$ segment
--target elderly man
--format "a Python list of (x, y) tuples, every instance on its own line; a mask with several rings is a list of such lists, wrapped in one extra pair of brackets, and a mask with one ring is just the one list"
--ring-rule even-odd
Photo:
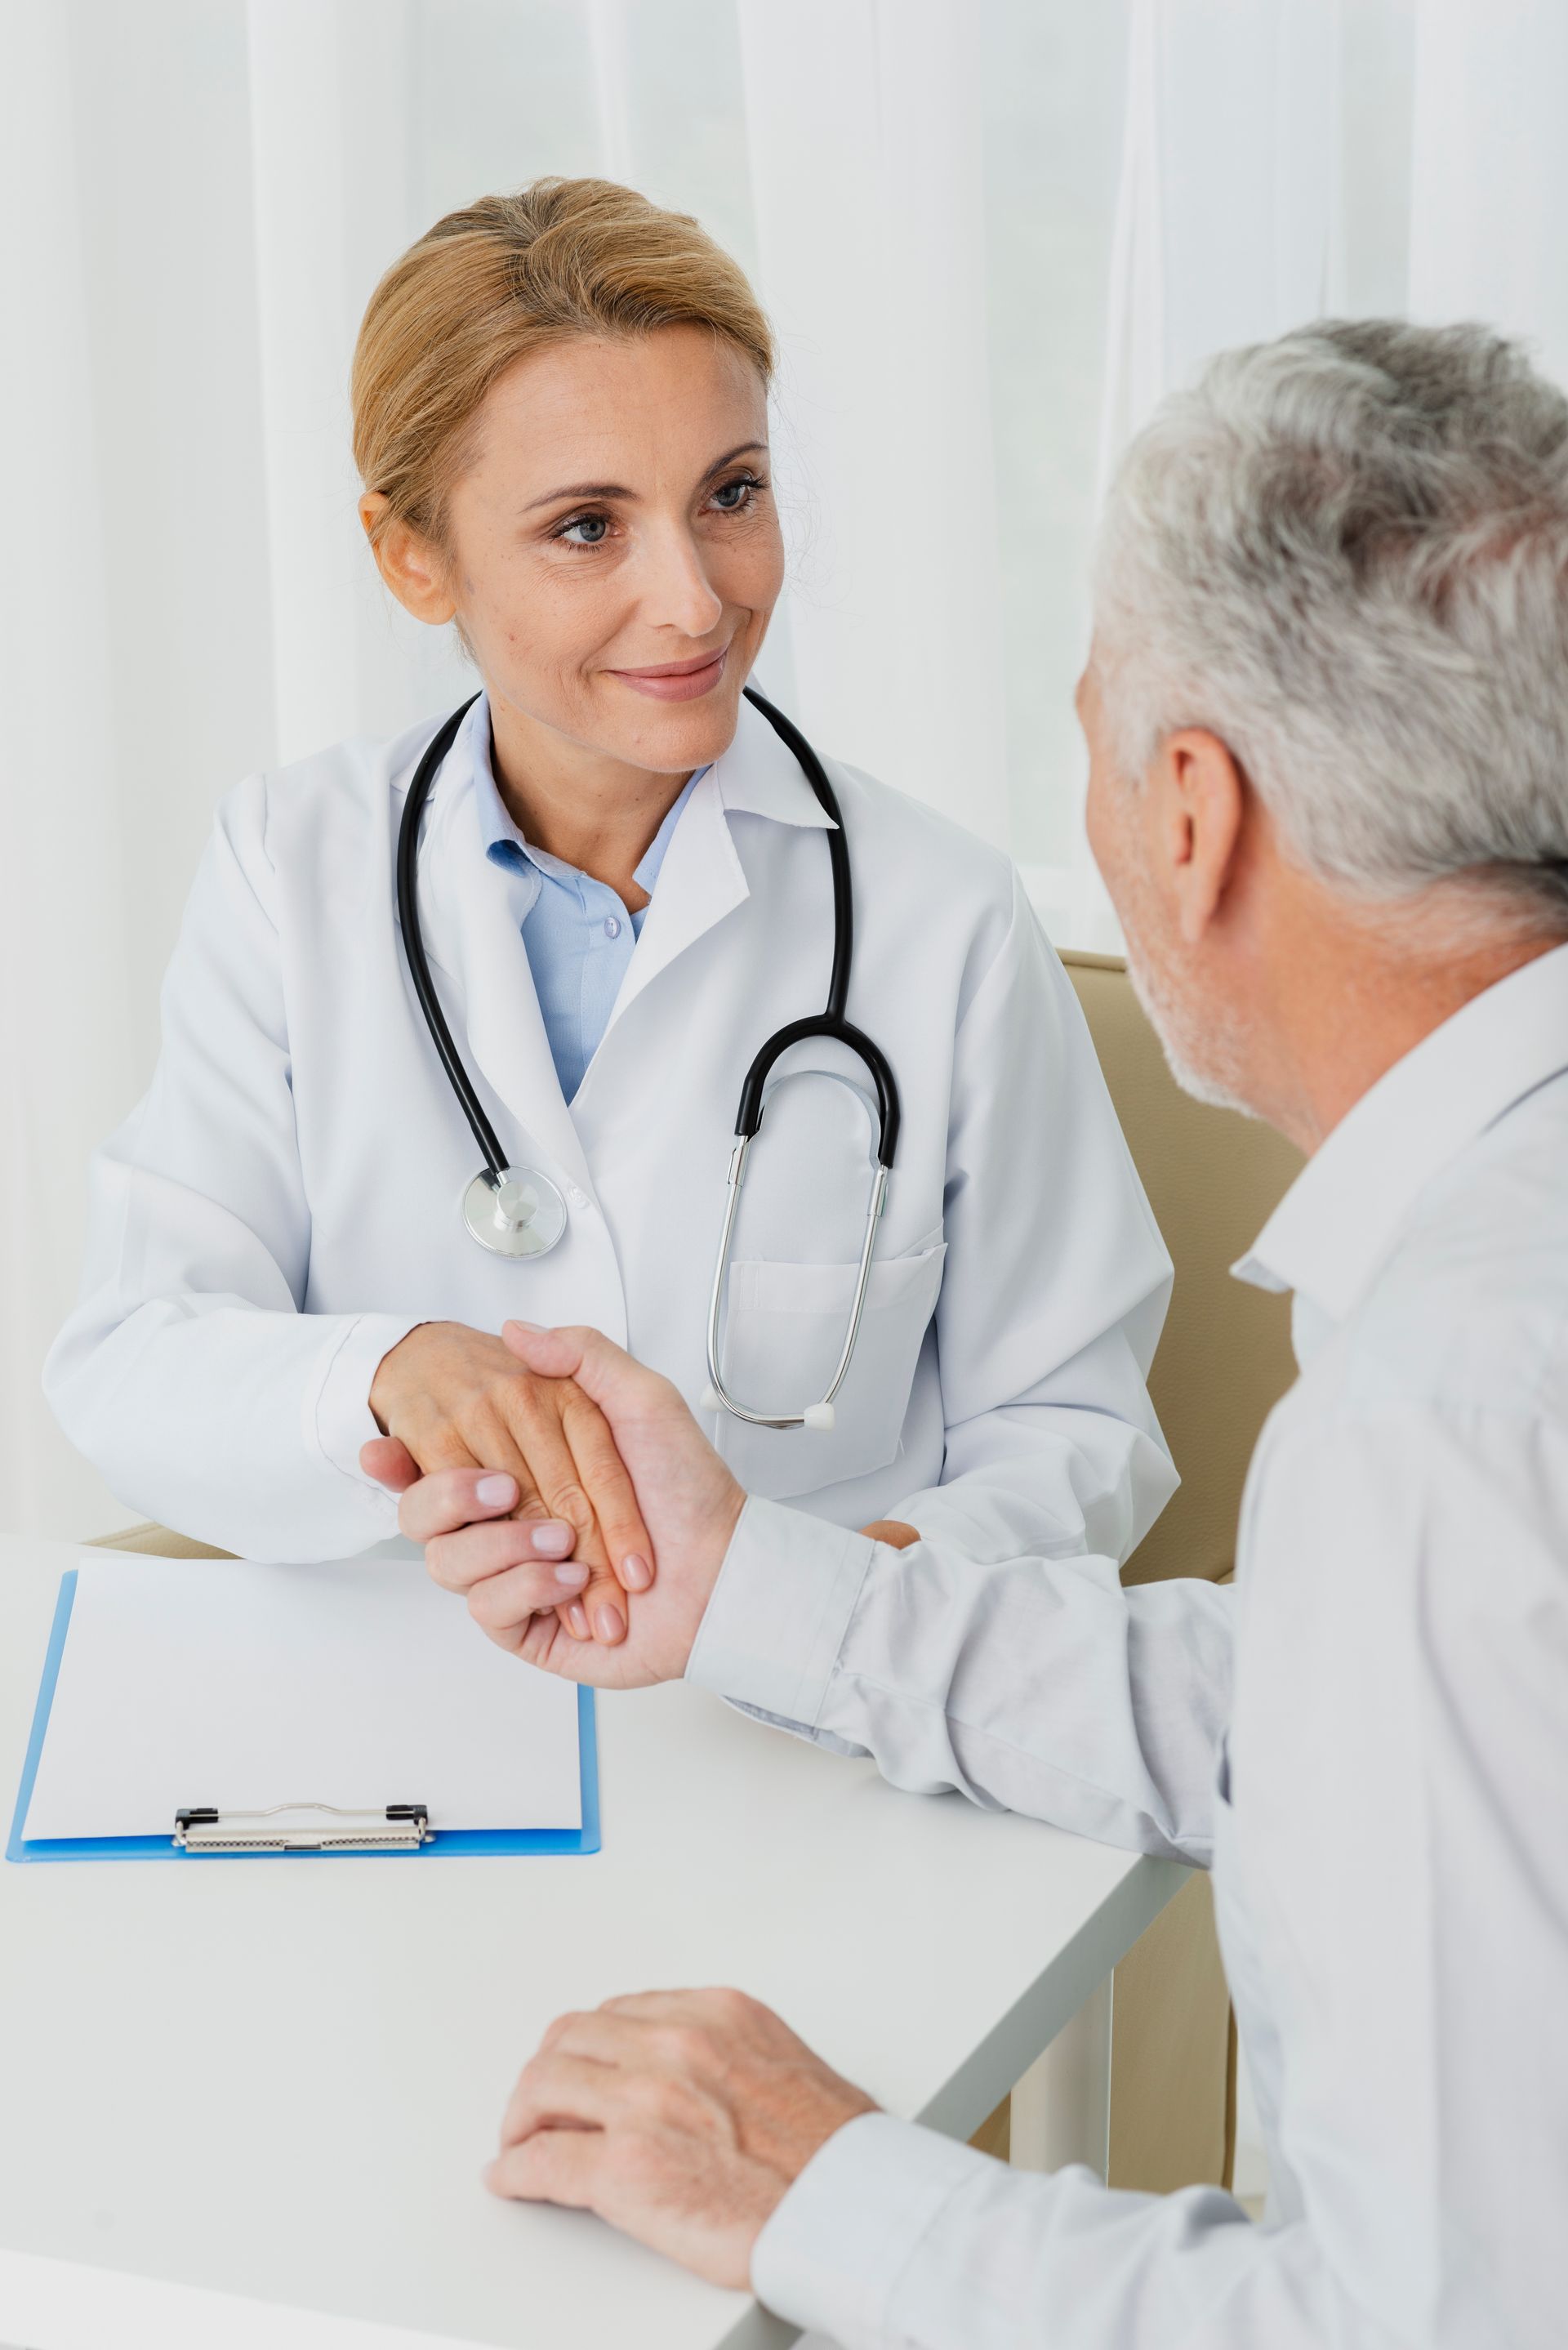
[(1189, 1582), (1122, 1590), (1111, 1561), (955, 1557), (938, 1539), (899, 1552), (741, 1493), (670, 1388), (590, 1333), (510, 1333), (534, 1369), (576, 1377), (610, 1420), (659, 1555), (622, 1647), (580, 1646), (547, 1614), (573, 1571), (540, 1563), (556, 1533), (485, 1518), (472, 1474), (431, 1478), (404, 1494), (404, 1522), (488, 1631), (547, 1667), (619, 1685), (682, 1674), (812, 1738), (872, 1756), (900, 1786), (964, 1792), (1118, 1843), (1211, 1865), (1231, 1986), (1271, 2142), (1271, 2224), (1207, 2188), (1163, 2199), (1108, 2190), (1081, 2170), (1030, 2177), (874, 2110), (764, 2011), (732, 1993), (652, 1993), (560, 2021), (520, 2077), (490, 2178), (498, 2192), (582, 2205), (848, 2348), (1204, 2350), (1523, 2350), (1568, 2339), (1562, 2220), (1568, 2186), (1568, 401), (1485, 331), (1324, 325), (1220, 360), (1142, 433), (1114, 486), (1097, 570), (1095, 648), (1079, 702), (1091, 752), (1090, 827), (1142, 995), (1184, 1085), (1272, 1121), (1311, 1158), (1240, 1273), (1293, 1295), (1300, 1379), (1262, 1437), (1244, 1503), (1235, 1594)]

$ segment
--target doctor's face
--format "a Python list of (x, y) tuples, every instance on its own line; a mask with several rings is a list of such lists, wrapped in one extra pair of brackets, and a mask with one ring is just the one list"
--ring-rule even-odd
[(765, 393), (753, 368), (736, 349), (702, 328), (678, 327), (624, 340), (576, 338), (522, 360), (493, 388), (479, 415), (474, 455), (451, 494), (446, 585), (493, 700), (585, 750), (645, 770), (682, 773), (717, 757), (732, 739), (740, 692), (760, 647), (783, 580), (783, 549), (769, 480)]

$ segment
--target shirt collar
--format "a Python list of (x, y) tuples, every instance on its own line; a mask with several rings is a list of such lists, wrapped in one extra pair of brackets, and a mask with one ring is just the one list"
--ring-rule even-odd
[(633, 879), (649, 897), (652, 896), (671, 838), (682, 814), (696, 786), (710, 769), (705, 766), (693, 772), (663, 818), (648, 849), (633, 872)]
[(832, 822), (820, 805), (797, 759), (766, 718), (743, 698), (740, 703), (735, 737), (711, 767), (721, 800), (727, 811), (747, 813), (797, 826), (832, 828)]
[[(539, 874), (552, 879), (569, 879), (576, 872), (560, 859), (529, 843), (508, 812), (494, 778), (491, 752), (492, 738), (487, 696), (482, 692), (464, 718), (449, 755), (449, 764), (461, 774), (465, 769), (475, 791), (482, 846), (487, 857), (499, 846), (517, 850)], [(710, 769), (695, 770), (666, 814), (632, 878), (650, 897), (675, 828), (696, 785)]]
[(1366, 1294), (1424, 1188), (1475, 1139), (1536, 1087), (1568, 1066), (1568, 948), (1567, 944), (1541, 955), (1472, 999), (1393, 1066), (1343, 1117), (1287, 1191), (1249, 1253), (1231, 1268), (1236, 1276), (1267, 1290), (1296, 1292), (1300, 1326), (1321, 1330), (1345, 1320)]

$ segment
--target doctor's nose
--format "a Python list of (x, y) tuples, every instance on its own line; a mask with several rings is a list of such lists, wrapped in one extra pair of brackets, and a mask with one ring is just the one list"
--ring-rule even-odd
[(701, 550), (687, 531), (673, 529), (652, 539), (645, 547), (641, 600), (644, 618), (654, 626), (674, 629), (691, 639), (710, 635), (723, 614), (724, 602), (709, 579)]

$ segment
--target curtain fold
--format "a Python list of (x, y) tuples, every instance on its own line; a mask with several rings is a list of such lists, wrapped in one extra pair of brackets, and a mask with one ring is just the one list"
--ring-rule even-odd
[(90, 230), (79, 201), (68, 24), (58, 11), (29, 10), (4, 22), (6, 53), (0, 74), (0, 218), (14, 225), (2, 245), (5, 316), (51, 323), (47, 348), (13, 344), (1, 393), (9, 466), (10, 559), (0, 571), (0, 706), (4, 709), (5, 802), (0, 874), (0, 1047), (5, 1111), (0, 1156), (0, 1244), (5, 1310), (0, 1325), (0, 1461), (9, 1527), (46, 1525), (62, 1495), (103, 1506), (43, 1408), (36, 1385), (43, 1345), (69, 1304), (79, 1254), (85, 1163), (109, 1104), (122, 1107), (132, 1035), (121, 973), (128, 911), (119, 884), (122, 810), (112, 720), (108, 570), (99, 524), (103, 504), (90, 387), (94, 358), (84, 304), (57, 302), (57, 288), (81, 286)]
[(985, 228), (980, 74), (967, 13), (940, 0), (739, 0), (746, 120), (761, 284), (780, 335), (782, 435), (774, 466), (796, 536), (787, 620), (795, 702), (803, 723), (842, 756), (884, 775), (1002, 845), (1009, 838), (1000, 606), (993, 552), (997, 529), (984, 276)]
[(1129, 48), (1123, 177), (1117, 223), (1104, 411), (1102, 474), (1165, 391), (1192, 378), (1203, 359), (1218, 349), (1273, 336), (1331, 307), (1337, 290), (1345, 51), (1342, 0), (1136, 0)]
[(1568, 99), (1568, 11), (1559, 0), (1428, 0), (1415, 16), (1414, 110), (1408, 300), (1412, 316), (1431, 321), (1479, 317), (1530, 338), (1542, 365), (1568, 384), (1568, 265), (1563, 254), (1563, 223), (1568, 217), (1568, 137), (1564, 133), (1564, 105)]
[[(1128, 52), (1122, 172), (1114, 244), (1102, 409), (1100, 477), (1102, 491), (1127, 443), (1168, 390), (1193, 379), (1206, 357), (1228, 347), (1268, 338), (1331, 307), (1337, 284), (1344, 59), (1342, 0), (1135, 0)], [(1120, 935), (1079, 822), (1072, 867), (1054, 881), (1062, 923), (1083, 943), (1115, 950)]]

